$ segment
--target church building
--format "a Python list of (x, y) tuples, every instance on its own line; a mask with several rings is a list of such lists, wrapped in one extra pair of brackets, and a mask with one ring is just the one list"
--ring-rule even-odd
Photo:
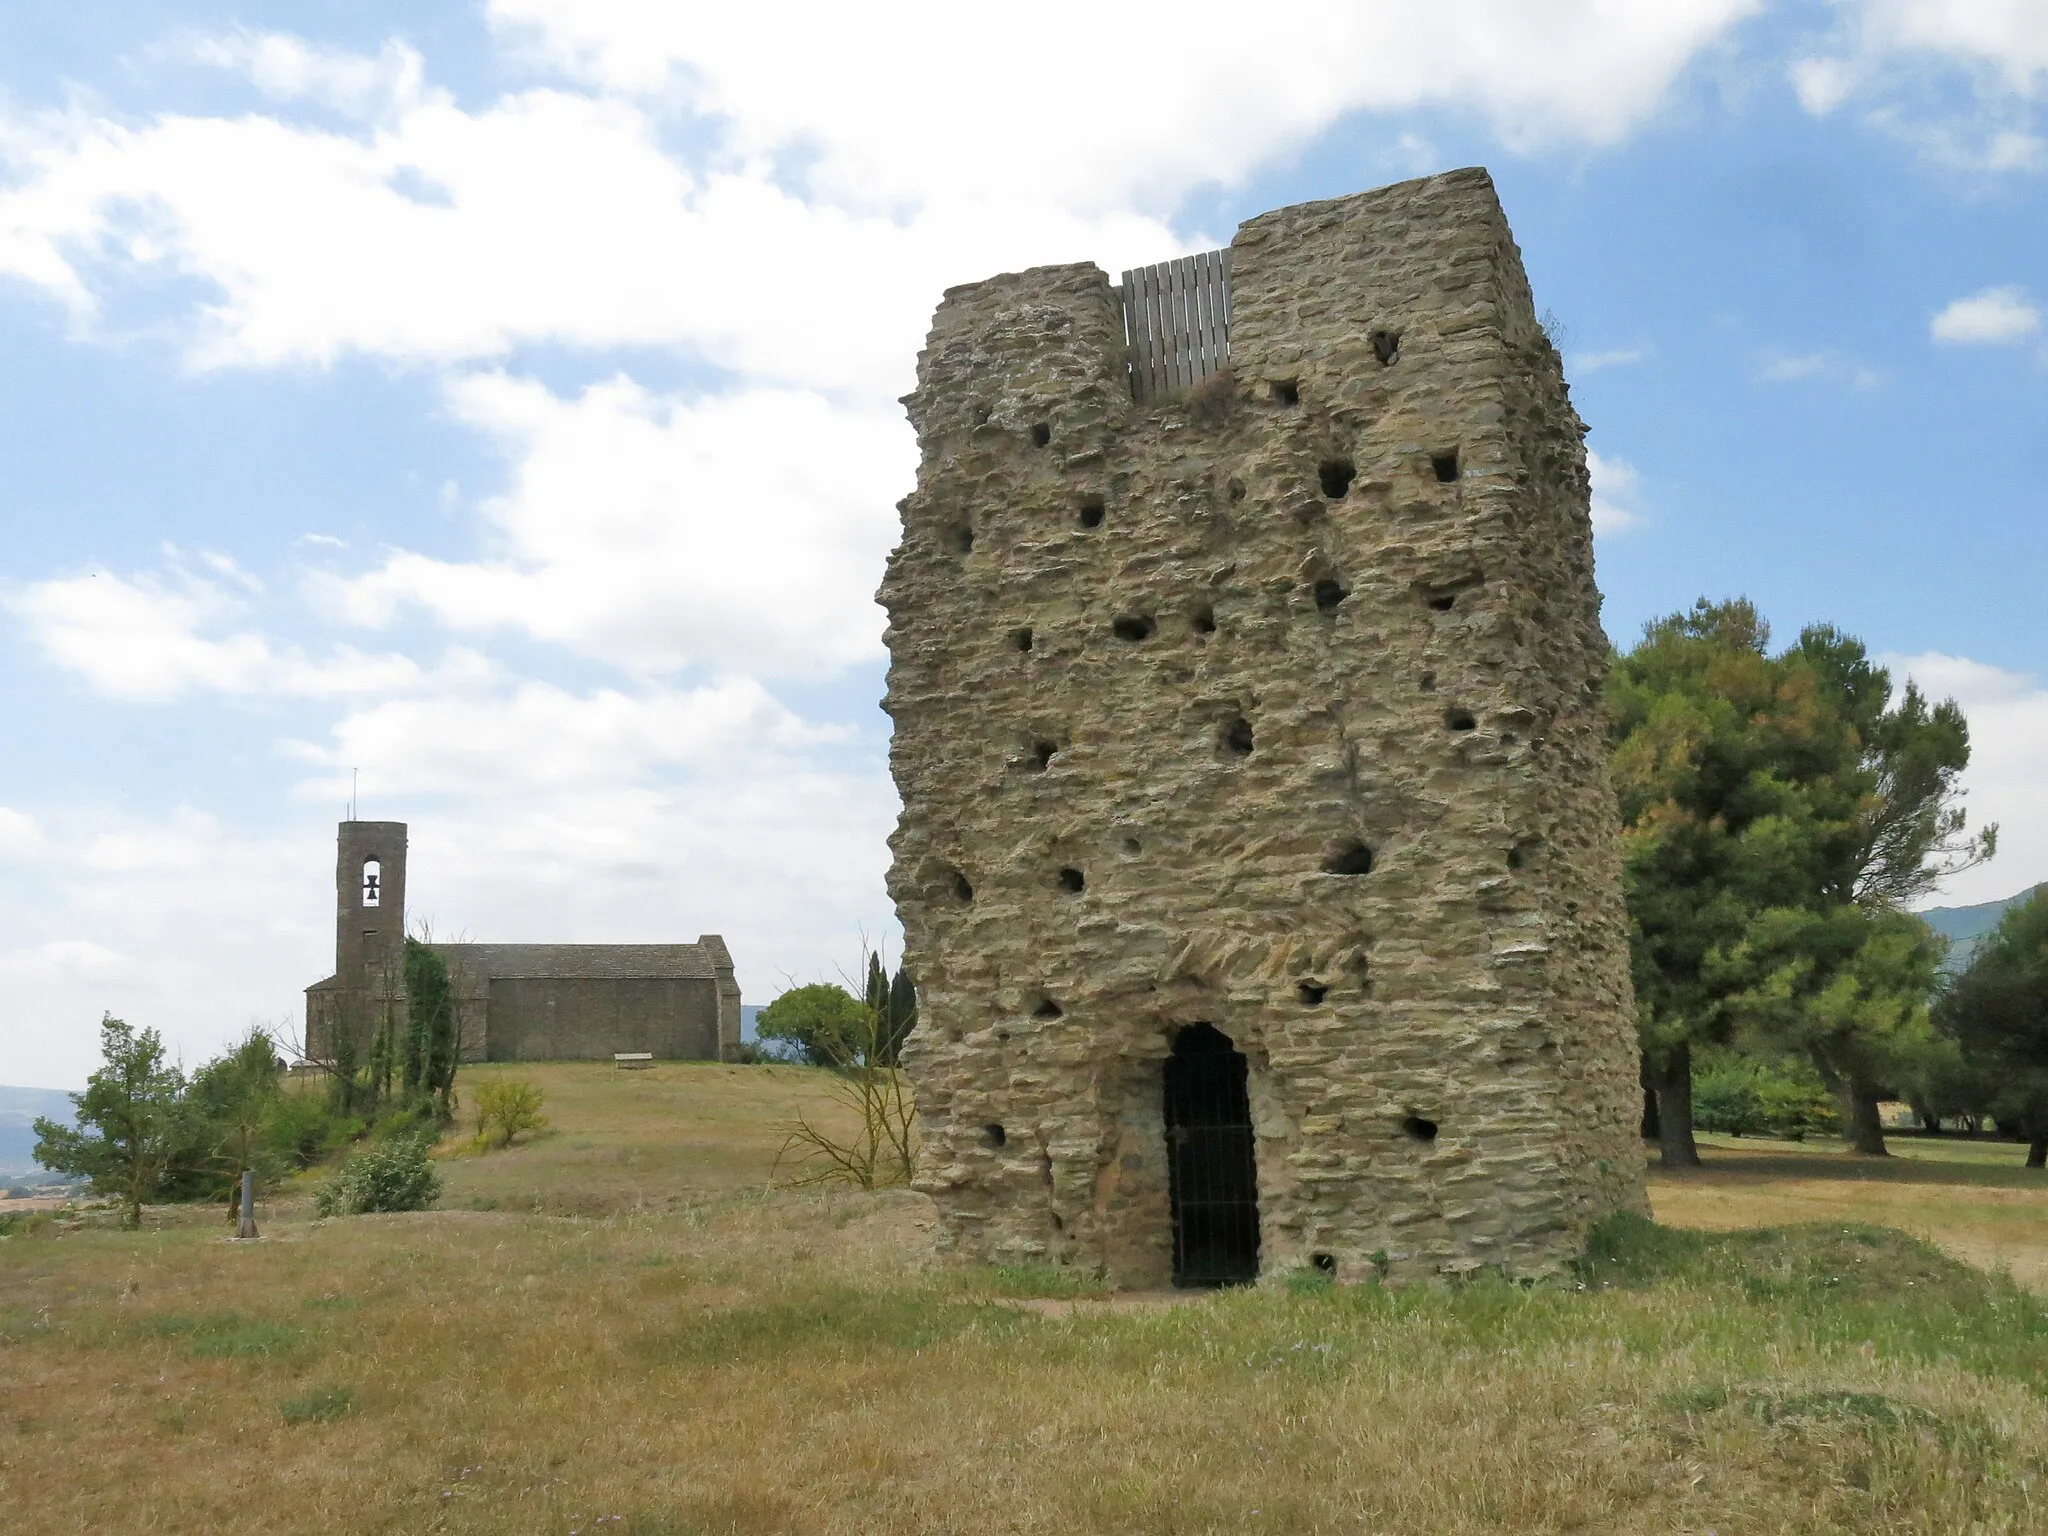
[[(446, 963), (456, 1000), (458, 1036), (464, 1061), (608, 1059), (615, 1054), (646, 1052), (658, 1059), (736, 1060), (740, 1041), (740, 995), (730, 954), (721, 936), (707, 933), (691, 944), (540, 944), (434, 943)], [(336, 971), (306, 992), (306, 1051), (314, 1059), (332, 1061), (348, 1038), (364, 1050), (387, 1008), (403, 1008), (407, 827), (401, 822), (345, 821), (338, 829)]]

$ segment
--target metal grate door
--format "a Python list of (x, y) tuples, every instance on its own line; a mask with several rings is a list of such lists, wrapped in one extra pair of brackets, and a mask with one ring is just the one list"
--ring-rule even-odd
[(1255, 1154), (1247, 1087), (1248, 1061), (1223, 1034), (1204, 1022), (1180, 1030), (1164, 1068), (1164, 1116), (1168, 1145), (1175, 1285), (1216, 1286), (1254, 1282), (1258, 1276), (1259, 1242)]

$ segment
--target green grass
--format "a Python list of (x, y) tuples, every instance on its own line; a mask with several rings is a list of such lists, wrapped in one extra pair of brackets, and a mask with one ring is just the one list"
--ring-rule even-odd
[(304, 1359), (312, 1350), (306, 1330), (294, 1325), (229, 1313), (196, 1316), (168, 1313), (146, 1319), (132, 1327), (133, 1336), (148, 1339), (176, 1339), (184, 1342), (195, 1357), (206, 1359)]
[(1762, 1155), (1709, 1147), (1709, 1174), (1656, 1183), (1659, 1208), (1685, 1199), (1830, 1212), (1830, 1218), (1714, 1232), (1624, 1219), (1601, 1227), (1574, 1282), (1529, 1288), (1493, 1278), (1399, 1290), (1296, 1272), (1258, 1288), (1160, 1298), (1110, 1298), (1092, 1275), (1050, 1266), (958, 1267), (934, 1255), (930, 1206), (914, 1193), (776, 1192), (766, 1186), (782, 1123), (819, 1085), (802, 1071), (664, 1067), (652, 1074), (557, 1066), (516, 1070), (545, 1082), (557, 1132), (501, 1153), (444, 1159), (452, 1192), (438, 1211), (313, 1221), (301, 1204), (270, 1202), (261, 1244), (224, 1243), (215, 1211), (156, 1211), (142, 1233), (76, 1223), (0, 1246), (0, 1502), (22, 1530), (202, 1530), (210, 1533), (593, 1532), (1195, 1536), (1199, 1533), (1499, 1532), (2030, 1533), (2048, 1527), (2048, 1315), (2036, 1294), (1867, 1216), (1909, 1209), (1932, 1235), (2041, 1222), (2036, 1190), (2011, 1168), (1965, 1166), (1955, 1184), (1928, 1181), (1929, 1161), (1898, 1158), (1880, 1175), (1810, 1147), (1789, 1179)]
[(351, 1389), (329, 1385), (320, 1387), (282, 1400), (280, 1410), (283, 1421), (290, 1425), (330, 1421), (352, 1411), (355, 1405), (355, 1396)]

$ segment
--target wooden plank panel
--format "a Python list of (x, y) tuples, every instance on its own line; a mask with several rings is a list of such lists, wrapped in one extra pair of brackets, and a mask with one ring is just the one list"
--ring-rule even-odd
[(1185, 284), (1182, 263), (1177, 259), (1164, 264), (1166, 337), (1169, 387), (1178, 392), (1188, 385), (1185, 350), (1186, 331), (1185, 312)]
[(1124, 356), (1130, 357), (1130, 396), (1139, 401), (1145, 400), (1145, 322), (1139, 318), (1139, 274), (1124, 271), (1124, 288), (1121, 295), (1124, 300)]
[(1153, 399), (1162, 398), (1173, 391), (1173, 338), (1170, 272), (1163, 266), (1155, 266), (1148, 271), (1148, 316), (1154, 339)]
[(1137, 304), (1130, 313), (1130, 323), (1144, 339), (1141, 355), (1145, 360), (1145, 368), (1139, 377), (1139, 396), (1147, 405), (1159, 397), (1159, 320), (1153, 311), (1153, 275), (1149, 266), (1142, 266), (1131, 275), (1137, 288)]
[(1186, 390), (1228, 365), (1229, 352), (1230, 272), (1228, 249), (1201, 253), (1125, 272), (1118, 294), (1122, 307), (1132, 398), (1146, 405)]

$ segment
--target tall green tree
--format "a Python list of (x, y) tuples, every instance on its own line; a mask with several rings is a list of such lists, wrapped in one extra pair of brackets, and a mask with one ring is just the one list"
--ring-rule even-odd
[(884, 1043), (884, 1064), (893, 1067), (900, 1065), (902, 1047), (917, 1023), (918, 1005), (914, 981), (905, 967), (899, 965), (891, 980), (888, 992), (886, 1015), (887, 1028)]
[(1937, 1024), (1986, 1083), (1991, 1107), (2002, 1125), (2017, 1125), (2029, 1140), (2028, 1167), (2048, 1167), (2048, 889), (2007, 910), (1996, 929), (1977, 944), (1967, 968), (1951, 982), (1936, 1007)]
[(153, 1029), (137, 1030), (107, 1014), (101, 1024), (102, 1067), (89, 1076), (86, 1091), (73, 1097), (78, 1125), (70, 1128), (40, 1117), (33, 1125), (39, 1139), (32, 1155), (50, 1170), (88, 1177), (93, 1193), (118, 1197), (124, 1204), (126, 1225), (139, 1228), (142, 1205), (158, 1193), (185, 1133), (183, 1074), (167, 1061), (163, 1042)]
[(282, 1171), (289, 1159), (276, 1144), (275, 1126), (283, 1096), (282, 1079), (284, 1065), (267, 1033), (252, 1027), (240, 1042), (193, 1073), (185, 1098), (186, 1137), (174, 1160), (170, 1185), (175, 1191), (201, 1198), (230, 1197), (238, 1187), (240, 1174), (247, 1169), (266, 1180)]
[(458, 1059), (454, 995), (445, 961), (429, 943), (410, 937), (405, 940), (404, 973), (407, 1024), (402, 1049), (402, 1084), (408, 1098), (427, 1095), (439, 1100), (444, 1111), (452, 1110), (453, 1088)]
[(1613, 775), (1624, 824), (1624, 874), (1646, 1081), (1654, 1086), (1661, 1151), (1667, 1166), (1697, 1166), (1690, 1105), (1691, 1053), (1696, 1045), (1740, 1042), (1757, 1049), (1806, 1055), (1841, 1094), (1850, 1135), (1860, 1151), (1883, 1152), (1876, 1099), (1932, 1040), (1924, 1004), (1932, 983), (1931, 941), (1898, 908), (1945, 876), (1991, 854), (1996, 830), (1968, 835), (1957, 781), (1968, 759), (1967, 727), (1953, 702), (1932, 706), (1909, 684), (1894, 704), (1892, 681), (1855, 640), (1826, 625), (1807, 629), (1787, 652), (1771, 655), (1769, 628), (1751, 603), (1706, 601), (1648, 626), (1641, 644), (1612, 667), (1607, 698), (1613, 733)]

